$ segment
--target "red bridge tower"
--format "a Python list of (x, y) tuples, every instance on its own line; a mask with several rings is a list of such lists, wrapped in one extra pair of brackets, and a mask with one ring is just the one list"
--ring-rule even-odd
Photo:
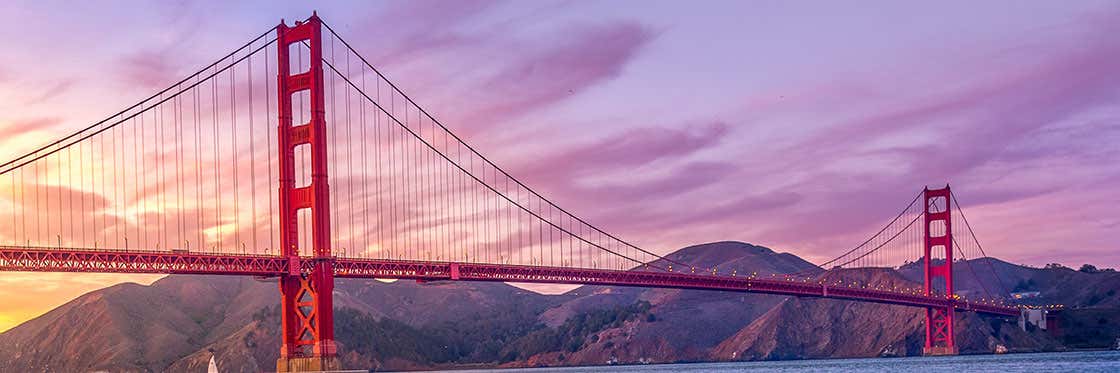
[[(282, 342), (277, 367), (278, 372), (338, 370), (340, 366), (333, 334), (332, 294), (334, 261), (330, 244), (330, 205), (327, 178), (327, 150), (321, 40), (321, 21), (314, 13), (308, 21), (289, 27), (283, 22), (277, 27), (278, 86), (279, 197), (280, 241), (283, 254), (289, 261), (289, 271), (280, 277)], [(300, 269), (300, 235), (298, 221), (299, 211), (309, 209), (311, 232), (301, 232), (310, 235), (313, 255), (310, 259), (313, 268), (310, 274), (302, 275)], [(309, 146), (311, 178), (309, 185), (295, 186), (295, 149), (300, 146)], [(307, 71), (292, 73), (290, 69), (290, 46), (297, 43), (306, 44), (309, 50), (309, 67)], [(292, 100), (298, 93), (306, 91), (310, 97), (310, 120), (306, 123), (293, 123)]]
[[(924, 214), (925, 230), (924, 249), (924, 292), (928, 297), (934, 293), (934, 280), (940, 278), (944, 283), (944, 297), (953, 297), (953, 244), (950, 201), (951, 193), (947, 184), (943, 189), (925, 189), (923, 197), (925, 203)], [(927, 308), (925, 325), (926, 337), (923, 352), (927, 355), (956, 355), (958, 351), (954, 343), (954, 307), (950, 305), (943, 308)], [(934, 263), (931, 253), (943, 253), (943, 263)]]

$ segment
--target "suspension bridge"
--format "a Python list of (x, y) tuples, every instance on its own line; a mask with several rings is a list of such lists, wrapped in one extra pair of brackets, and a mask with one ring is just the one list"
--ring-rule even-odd
[[(987, 257), (949, 187), (920, 190), (904, 209), (867, 240), (808, 272), (761, 274), (738, 268), (701, 268), (647, 250), (607, 232), (554, 203), (483, 156), (417, 104), (316, 15), (291, 26), (282, 23), (171, 86), (100, 121), (0, 165), (0, 271), (24, 271), (237, 275), (270, 278), (279, 283), (282, 334), (278, 371), (326, 370), (339, 367), (333, 329), (332, 292), (334, 278), (361, 278), (575, 284), (702, 289), (838, 299), (919, 307), (926, 309), (926, 354), (955, 354), (953, 312), (1019, 316), (993, 268), (965, 260)], [(912, 261), (920, 262), (924, 275), (921, 288), (875, 286), (836, 279), (829, 273), (848, 268), (895, 268)], [(963, 264), (973, 273), (985, 271), (998, 281), (983, 285), (983, 296), (972, 300), (953, 291), (953, 266)]]

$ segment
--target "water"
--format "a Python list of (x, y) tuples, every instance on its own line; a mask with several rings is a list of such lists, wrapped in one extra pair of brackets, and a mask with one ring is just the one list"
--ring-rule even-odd
[(1095, 351), (1091, 352), (1040, 353), (993, 355), (976, 355), (941, 357), (916, 357), (894, 358), (805, 360), (722, 363), (671, 364), (627, 366), (606, 366), (559, 368), (511, 369), (500, 372), (515, 372), (538, 373), (547, 372), (570, 373), (595, 372), (635, 372), (639, 373), (672, 372), (698, 373), (747, 371), (758, 372), (848, 372), (852, 371), (869, 372), (897, 372), (901, 371), (926, 372), (974, 372), (1120, 372), (1120, 351)]

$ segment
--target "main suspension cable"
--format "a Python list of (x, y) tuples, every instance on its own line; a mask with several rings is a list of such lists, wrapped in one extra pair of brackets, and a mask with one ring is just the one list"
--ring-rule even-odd
[[(589, 223), (578, 216), (569, 212), (534, 190), (491, 161), (452, 132), (444, 124), (434, 117), (399, 88), (359, 53), (328, 24), (323, 22), (323, 26), (350, 51), (356, 56), (379, 77), (411, 104), (416, 107), (418, 111), (431, 120), (454, 139), (507, 178), (511, 179), (515, 183), (562, 213), (570, 216), (580, 223), (587, 226), (599, 234), (610, 238), (638, 251), (669, 263), (684, 266), (688, 265), (664, 256), (648, 251), (609, 233)], [(372, 101), (369, 96), (362, 92), (364, 96), (384, 111), (378, 103)], [(508, 197), (487, 185), (491, 189), (509, 201)], [(551, 224), (556, 228), (569, 234), (571, 233), (557, 225)], [(634, 260), (636, 263), (648, 265), (650, 262)], [(425, 141), (428, 146), (438, 153), (441, 153)], [(348, 78), (344, 77), (351, 85), (358, 89)], [(591, 244), (591, 242), (581, 237), (580, 240)], [(334, 67), (328, 64), (334, 72), (339, 73)], [(542, 219), (538, 214), (533, 213), (538, 219)], [(487, 184), (478, 179), (481, 184)], [(450, 159), (445, 156), (443, 157), (449, 161)], [(509, 200), (516, 205), (521, 205)], [(456, 165), (461, 169), (463, 167)]]
[[(191, 79), (201, 75), (207, 70), (213, 68), (223, 61), (232, 57), (236, 52), (249, 47), (254, 43), (268, 35), (277, 28), (274, 26), (248, 42), (203, 68), (160, 91), (138, 102), (87, 127), (38, 148), (0, 165), (0, 175), (6, 174), (14, 169), (35, 161), (106, 130), (102, 129), (92, 134), (75, 138), (86, 132), (94, 129), (114, 119), (159, 97), (175, 88), (180, 87), (180, 91), (171, 97), (175, 97), (184, 90), (181, 86)], [(122, 118), (108, 126), (114, 127), (138, 115), (134, 114), (128, 117)], [(249, 53), (250, 56), (275, 41), (275, 37), (263, 46)], [(170, 96), (147, 107), (149, 109), (169, 100)], [(39, 152), (43, 152), (53, 147), (59, 147), (45, 154), (36, 156)], [(246, 57), (230, 63), (230, 66), (239, 62)], [(60, 145), (71, 139), (75, 139), (68, 144)], [(208, 79), (217, 74), (215, 73), (203, 79)], [(22, 162), (20, 162), (30, 157), (35, 158)], [(193, 85), (185, 89), (190, 89)], [(230, 67), (228, 66), (221, 71)]]

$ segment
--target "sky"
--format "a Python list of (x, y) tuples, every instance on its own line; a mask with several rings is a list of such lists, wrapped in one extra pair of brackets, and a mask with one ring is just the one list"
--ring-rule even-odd
[[(1119, 231), (1120, 118), (1120, 5), (1109, 1), (866, 2), (709, 1), (701, 4), (659, 1), (421, 2), (334, 2), (314, 4), (319, 15), (420, 104), (491, 159), (554, 201), (612, 233), (659, 253), (702, 242), (738, 239), (819, 262), (847, 249), (878, 229), (923, 187), (951, 184), (989, 255), (1016, 263), (1120, 266), (1120, 251), (1113, 239)], [(312, 4), (261, 2), (78, 3), (13, 1), (0, 4), (7, 51), (0, 56), (0, 159), (12, 159), (35, 146), (82, 128), (169, 85), (284, 19), (303, 19), (312, 12)], [(91, 290), (123, 281), (150, 283), (161, 276), (3, 273), (0, 282), (0, 331)]]

